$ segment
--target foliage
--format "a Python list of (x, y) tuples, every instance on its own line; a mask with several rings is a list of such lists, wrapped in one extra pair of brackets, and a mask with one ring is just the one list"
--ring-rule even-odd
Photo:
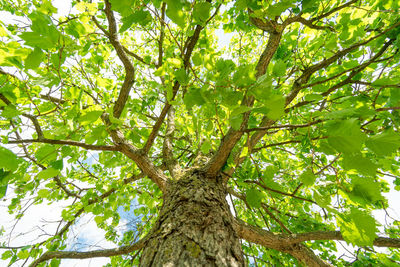
[[(37, 259), (46, 251), (64, 250), (68, 244), (68, 230), (85, 214), (92, 214), (98, 227), (105, 230), (105, 238), (119, 246), (130, 245), (138, 238), (130, 231), (120, 235), (115, 229), (121, 221), (120, 208), (125, 208), (141, 218), (141, 238), (150, 230), (162, 203), (164, 177), (179, 177), (179, 173), (196, 164), (200, 155), (205, 156), (210, 173), (223, 173), (236, 217), (249, 224), (271, 232), (289, 234), (340, 230), (342, 237), (304, 240), (304, 244), (325, 260), (337, 266), (348, 264), (338, 254), (335, 239), (343, 240), (359, 248), (353, 266), (389, 266), (400, 262), (400, 253), (393, 249), (384, 254), (371, 253), (378, 236), (399, 237), (398, 220), (380, 226), (372, 214), (374, 210), (389, 209), (385, 193), (391, 189), (400, 190), (399, 156), (400, 138), (400, 18), (398, 1), (353, 0), (349, 1), (292, 0), (268, 1), (240, 0), (235, 1), (141, 0), (72, 1), (70, 13), (61, 14), (51, 1), (0, 1), (1, 13), (17, 18), (0, 20), (0, 117), (2, 145), (0, 149), (0, 197), (8, 201), (9, 212), (19, 217), (25, 199), (32, 198), (36, 204), (74, 200), (59, 214), (63, 222), (53, 237), (23, 247), (5, 250), (1, 259), (13, 262)], [(248, 260), (263, 265), (294, 265), (293, 257), (268, 247), (245, 241), (242, 246)], [(132, 262), (130, 255), (116, 255), (111, 260), (115, 267)], [(47, 263), (56, 267), (60, 260), (54, 259)], [(133, 198), (141, 205), (132, 207)]]

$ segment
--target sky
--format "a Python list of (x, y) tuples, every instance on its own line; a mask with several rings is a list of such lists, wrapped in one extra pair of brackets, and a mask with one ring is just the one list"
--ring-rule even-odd
[[(48, 234), (54, 233), (57, 227), (57, 223), (48, 223), (59, 219), (62, 209), (70, 203), (65, 202), (54, 204), (45, 203), (38, 205), (33, 205), (29, 207), (22, 218), (15, 224), (14, 216), (8, 215), (7, 207), (12, 197), (12, 190), (9, 190), (6, 197), (7, 200), (0, 202), (0, 225), (9, 230), (12, 229), (13, 233), (23, 233), (10, 240), (4, 240), (0, 235), (0, 242), (6, 241), (10, 241), (10, 245), (17, 246), (35, 243), (39, 241), (37, 240), (48, 238)], [(73, 228), (69, 241), (73, 245), (67, 249), (91, 250), (102, 248), (115, 248), (114, 244), (104, 239), (104, 231), (98, 228), (91, 215), (84, 215)], [(400, 220), (400, 196), (399, 192), (394, 190), (391, 177), (385, 177), (391, 183), (391, 189), (389, 193), (382, 194), (389, 200), (389, 212), (395, 218)], [(62, 260), (60, 267), (82, 266), (95, 267), (102, 266), (111, 261), (107, 258), (96, 258), (84, 260)], [(56, 0), (52, 3), (58, 10), (58, 16), (66, 16), (70, 11), (70, 0)], [(228, 47), (233, 33), (227, 34), (221, 29), (217, 29), (216, 33), (219, 38), (219, 47)], [(131, 215), (120, 211), (121, 219), (120, 233), (126, 230), (126, 225)], [(385, 212), (381, 210), (373, 213), (381, 224), (385, 224)], [(0, 11), (0, 18), (4, 22), (14, 19), (10, 15)], [(339, 245), (339, 250), (338, 254), (347, 253), (346, 250)], [(0, 258), (0, 266), (4, 265), (9, 261), (2, 261)], [(347, 248), (346, 242), (340, 242)], [(93, 245), (92, 247), (87, 245)]]

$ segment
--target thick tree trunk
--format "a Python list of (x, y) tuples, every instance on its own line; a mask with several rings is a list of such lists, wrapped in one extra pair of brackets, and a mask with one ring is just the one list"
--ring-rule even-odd
[(226, 192), (221, 179), (207, 178), (203, 172), (196, 170), (176, 181), (169, 182), (164, 198), (164, 202), (157, 222), (153, 236), (149, 241), (143, 251), (139, 266), (245, 266), (239, 239), (232, 226), (233, 218), (226, 200)]

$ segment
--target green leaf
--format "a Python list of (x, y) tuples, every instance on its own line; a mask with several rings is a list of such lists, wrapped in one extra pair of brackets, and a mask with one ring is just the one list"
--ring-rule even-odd
[(258, 108), (254, 108), (254, 111), (260, 113), (264, 114), (269, 118), (273, 120), (277, 120), (278, 119), (285, 114), (285, 99), (283, 96), (275, 94), (270, 94), (268, 99), (263, 100), (262, 102), (265, 106)]
[(57, 160), (50, 163), (50, 166), (55, 169), (60, 170), (64, 169), (63, 168), (63, 159), (59, 159), (61, 160)]
[(132, 12), (132, 6), (134, 2), (130, 0), (110, 0), (112, 10), (119, 12), (119, 13), (124, 17), (128, 15)]
[(351, 119), (349, 120), (337, 121), (327, 126), (328, 132), (328, 143), (339, 152), (347, 153), (351, 154), (352, 153), (356, 153), (360, 152), (363, 143), (365, 139), (365, 134), (361, 132), (357, 119)]
[(179, 0), (166, 0), (167, 6), (166, 15), (175, 23), (181, 28), (184, 28), (185, 26), (185, 14), (183, 8), (184, 7), (183, 3)]
[(44, 56), (44, 54), (40, 48), (36, 47), (28, 56), (25, 60), (25, 68), (30, 69), (34, 69), (38, 68), (40, 64), (43, 60)]
[(1, 259), (4, 260), (5, 260), (13, 256), (13, 252), (10, 250), (6, 250), (8, 251), (5, 251), (2, 255)]
[(239, 106), (237, 107), (232, 111), (231, 112), (231, 116), (236, 116), (240, 114), (244, 113), (251, 110), (252, 109), (251, 107), (243, 106)]
[(6, 195), (8, 186), (7, 184), (5, 185), (0, 185), (0, 199), (1, 199)]
[(37, 194), (39, 194), (37, 195), (41, 198), (47, 198), (48, 194), (49, 196), (50, 191), (46, 189), (40, 189)]
[(375, 219), (370, 215), (366, 212), (352, 207), (349, 214), (338, 216), (338, 223), (343, 237), (345, 241), (357, 246), (372, 246), (375, 239), (377, 237), (376, 232), (377, 231)]
[(318, 7), (318, 1), (314, 0), (303, 0), (301, 1), (302, 7), (302, 11), (305, 12), (311, 11), (315, 8)]
[(372, 84), (374, 86), (382, 86), (391, 85), (396, 86), (400, 81), (400, 79), (398, 78), (393, 78), (386, 77), (375, 80)]
[(314, 191), (313, 198), (317, 203), (320, 207), (326, 208), (330, 205), (331, 201), (331, 196), (329, 195), (323, 195), (318, 192), (319, 191)]
[(391, 130), (388, 131), (384, 132), (368, 138), (365, 143), (366, 143), (366, 146), (379, 156), (386, 156), (390, 155), (396, 151), (397, 151), (400, 146), (400, 135)]
[(67, 33), (75, 37), (75, 38), (79, 38), (85, 34), (86, 34), (86, 28), (80, 23), (74, 20), (74, 21), (69, 22), (68, 25), (65, 30), (66, 32)]
[(235, 116), (231, 116), (230, 115), (229, 120), (231, 127), (235, 130), (239, 130), (243, 120), (243, 116), (241, 115), (237, 115)]
[(200, 106), (207, 102), (206, 101), (202, 95), (200, 89), (198, 88), (191, 88), (185, 95), (183, 100), (187, 108), (187, 109), (191, 109), (194, 106)]
[(319, 142), (319, 146), (317, 147), (318, 151), (320, 151), (324, 153), (324, 154), (331, 155), (335, 155), (337, 153), (335, 149), (330, 145), (328, 143), (326, 140), (320, 140)]
[(186, 72), (184, 68), (183, 68), (176, 70), (174, 73), (175, 76), (178, 82), (182, 85), (183, 85), (183, 86), (188, 84), (189, 80), (189, 76)]
[(178, 68), (181, 67), (181, 66), (183, 62), (180, 58), (168, 58), (167, 61), (169, 63), (174, 67)]
[(56, 147), (53, 146), (49, 144), (44, 144), (36, 151), (35, 156), (39, 161), (50, 162), (57, 159), (58, 152), (57, 151)]
[(195, 23), (199, 24), (203, 26), (205, 25), (205, 23), (209, 17), (210, 10), (212, 5), (208, 2), (197, 2), (194, 7), (193, 10), (193, 16)]
[(343, 164), (343, 168), (346, 170), (350, 170), (355, 169), (359, 173), (368, 176), (375, 176), (376, 174), (376, 170), (378, 166), (371, 161), (371, 160), (363, 156), (360, 152), (356, 154), (346, 154), (344, 155)]
[(202, 144), (200, 149), (203, 154), (207, 154), (209, 153), (211, 148), (212, 148), (212, 145), (210, 141), (209, 140), (205, 140)]
[(146, 10), (139, 10), (126, 17), (123, 17), (122, 20), (123, 24), (120, 29), (119, 32), (121, 33), (125, 31), (131, 27), (134, 23), (140, 24), (141, 26), (145, 26), (152, 21), (152, 18), (150, 12)]
[(4, 171), (4, 169), (2, 168), (0, 168), (0, 199), (3, 198), (6, 194), (8, 186), (8, 183), (11, 178), (10, 174), (12, 173), (9, 171)]
[(73, 214), (71, 214), (71, 211), (65, 210), (66, 209), (62, 210), (61, 216), (63, 220), (68, 221), (73, 221), (75, 218)]
[(261, 207), (261, 203), (263, 198), (263, 194), (259, 190), (253, 189), (248, 189), (246, 192), (246, 200), (249, 205), (254, 208), (259, 208)]
[(1, 116), (6, 118), (11, 119), (20, 115), (22, 113), (18, 111), (15, 105), (8, 105), (4, 107), (1, 113)]
[(31, 25), (32, 32), (26, 32), (22, 33), (19, 37), (24, 40), (26, 45), (33, 47), (39, 47), (43, 49), (48, 49), (56, 47), (61, 37), (60, 33), (53, 24), (50, 17), (40, 12), (34, 11), (29, 17), (32, 21), (32, 27)]
[(273, 19), (278, 16), (282, 13), (287, 9), (291, 7), (295, 7), (295, 6), (292, 2), (294, 1), (288, 0), (282, 0), (274, 4), (268, 6), (267, 10), (265, 12), (268, 17), (272, 19)]
[(0, 147), (0, 168), (7, 170), (14, 171), (17, 169), (22, 160), (17, 157), (13, 152), (3, 147)]
[(286, 73), (286, 65), (284, 61), (280, 59), (278, 59), (276, 63), (274, 65), (272, 73), (274, 76), (281, 77), (285, 75)]
[(59, 267), (61, 260), (59, 259), (52, 259), (50, 262), (50, 267)]
[(258, 78), (256, 82), (250, 89), (250, 93), (255, 96), (257, 100), (267, 100), (270, 96), (272, 92), (272, 78), (266, 74)]
[(313, 185), (316, 180), (316, 176), (313, 173), (311, 169), (308, 169), (302, 173), (299, 177), (300, 181), (306, 186), (310, 186)]
[(104, 112), (100, 110), (94, 110), (92, 111), (88, 111), (83, 113), (79, 119), (79, 122), (83, 125), (87, 125), (92, 123), (98, 120), (102, 114)]
[(7, 185), (7, 184), (11, 177), (11, 176), (9, 175), (13, 173), (10, 171), (6, 171), (2, 168), (0, 168), (0, 185)]
[(104, 220), (104, 217), (102, 216), (95, 216), (94, 220), (97, 224), (97, 225), (101, 224)]
[(277, 167), (273, 165), (270, 165), (266, 167), (263, 173), (264, 176), (263, 181), (264, 179), (271, 180), (272, 180), (274, 176), (275, 176), (278, 171), (278, 168)]
[(307, 95), (303, 98), (307, 101), (318, 101), (323, 99), (323, 96), (319, 94), (309, 94)]
[(353, 187), (351, 192), (347, 194), (352, 201), (356, 203), (365, 204), (373, 204), (377, 201), (382, 200), (384, 199), (382, 195), (381, 194), (381, 187), (379, 183), (374, 181), (373, 179), (356, 176), (352, 178), (351, 182)]
[(46, 179), (51, 178), (60, 174), (60, 170), (50, 167), (50, 168), (40, 171), (36, 177), (38, 179)]
[(22, 250), (18, 252), (17, 255), (20, 259), (27, 259), (29, 256), (29, 251), (25, 250)]
[(245, 87), (251, 85), (256, 81), (255, 74), (253, 67), (250, 65), (247, 64), (239, 66), (233, 76), (233, 80), (234, 84), (238, 87)]

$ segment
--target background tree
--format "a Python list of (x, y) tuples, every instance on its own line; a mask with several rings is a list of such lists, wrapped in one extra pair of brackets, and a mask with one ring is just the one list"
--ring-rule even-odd
[[(146, 266), (242, 266), (246, 264), (288, 266), (304, 264), (308, 266), (396, 266), (400, 261), (398, 220), (380, 226), (370, 212), (388, 208), (388, 202), (382, 194), (400, 186), (399, 170), (400, 48), (400, 15), (398, 1), (353, 0), (347, 1), (292, 0), (270, 1), (239, 0), (235, 1), (140, 0), (72, 1), (70, 14), (60, 17), (50, 1), (2, 1), (1, 10), (20, 17), (20, 23), (0, 23), (0, 84), (2, 143), (0, 151), (0, 196), (9, 202), (9, 211), (19, 218), (23, 215), (23, 205), (28, 198), (34, 204), (69, 200), (69, 206), (62, 211), (57, 232), (19, 248), (4, 241), (2, 259), (32, 266), (59, 265), (60, 259), (71, 258), (110, 257), (113, 266), (141, 265)], [(98, 227), (106, 231), (105, 238), (117, 244), (115, 250), (67, 251), (69, 230), (84, 214), (93, 214)], [(140, 231), (127, 231), (121, 237), (115, 229), (120, 220), (119, 208), (130, 209), (134, 198), (141, 204), (133, 212), (144, 220)], [(343, 240), (357, 247), (356, 257), (351, 264), (338, 256), (334, 240)], [(376, 252), (374, 247), (389, 247), (382, 253)]]

